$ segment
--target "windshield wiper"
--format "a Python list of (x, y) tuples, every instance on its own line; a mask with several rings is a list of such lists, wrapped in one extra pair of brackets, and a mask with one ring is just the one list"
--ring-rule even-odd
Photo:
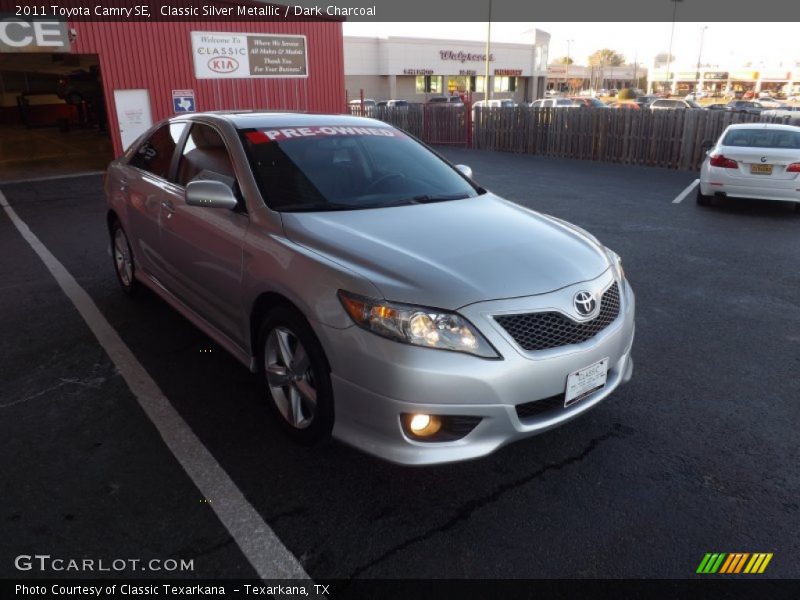
[(412, 204), (422, 204), (446, 201), (464, 199), (470, 197), (462, 193), (456, 194), (445, 194), (433, 195), (423, 194), (385, 204), (382, 206), (394, 206)]
[(363, 207), (358, 205), (339, 203), (332, 203), (326, 202), (324, 203), (301, 203), (289, 204), (275, 207), (275, 210), (282, 212), (318, 212), (331, 211), (356, 210)]

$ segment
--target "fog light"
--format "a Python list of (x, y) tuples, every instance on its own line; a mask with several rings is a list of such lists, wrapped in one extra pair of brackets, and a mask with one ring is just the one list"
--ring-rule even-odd
[(413, 435), (421, 437), (427, 437), (435, 434), (441, 429), (441, 421), (438, 416), (423, 414), (416, 414), (411, 416), (408, 425), (410, 431)]

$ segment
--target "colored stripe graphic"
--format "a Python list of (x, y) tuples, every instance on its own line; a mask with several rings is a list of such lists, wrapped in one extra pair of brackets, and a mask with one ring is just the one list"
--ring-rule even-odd
[(738, 574), (742, 573), (749, 574), (762, 574), (773, 557), (773, 553), (706, 553), (701, 562), (697, 568), (696, 573), (701, 574)]
[(726, 556), (726, 553), (707, 553), (701, 562), (696, 572), (704, 574), (713, 574), (717, 572)]

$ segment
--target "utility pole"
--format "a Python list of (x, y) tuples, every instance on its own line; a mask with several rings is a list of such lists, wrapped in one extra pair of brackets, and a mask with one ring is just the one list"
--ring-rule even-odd
[(489, 101), (490, 97), (489, 77), (490, 69), (491, 28), (492, 14), (492, 0), (489, 0), (489, 7), (487, 33), (485, 55), (485, 68), (484, 91), (484, 99)]
[(665, 75), (665, 79), (669, 84), (669, 94), (671, 94), (674, 82), (670, 72), (672, 60), (672, 52), (676, 19), (677, 7), (678, 2), (683, 0), (670, 0), (673, 4), (673, 15), (672, 20), (670, 40), (668, 54), (667, 71)]
[(703, 26), (701, 29), (701, 33), (699, 50), (696, 71), (696, 78), (697, 82), (695, 90), (695, 100), (697, 100), (697, 93), (700, 89), (702, 85), (700, 70), (701, 66), (701, 60), (703, 49), (704, 36), (705, 32), (708, 28), (708, 26)]
[(571, 95), (571, 87), (569, 81), (569, 68), (571, 60), (571, 43), (575, 40), (567, 40), (567, 59), (565, 67), (565, 84), (567, 88), (567, 93)]

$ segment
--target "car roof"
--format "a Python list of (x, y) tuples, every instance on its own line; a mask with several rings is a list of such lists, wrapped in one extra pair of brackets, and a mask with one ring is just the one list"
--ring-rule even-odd
[(800, 126), (788, 125), (789, 124), (766, 123), (761, 123), (758, 122), (754, 123), (745, 123), (733, 124), (728, 127), (728, 130), (747, 129), (765, 129), (784, 130), (800, 132)]
[(268, 127), (295, 126), (352, 126), (387, 127), (386, 123), (373, 119), (340, 114), (326, 114), (290, 112), (242, 111), (210, 111), (194, 113), (173, 118), (172, 121), (193, 120), (216, 122), (222, 121), (230, 123), (235, 127), (241, 129)]

